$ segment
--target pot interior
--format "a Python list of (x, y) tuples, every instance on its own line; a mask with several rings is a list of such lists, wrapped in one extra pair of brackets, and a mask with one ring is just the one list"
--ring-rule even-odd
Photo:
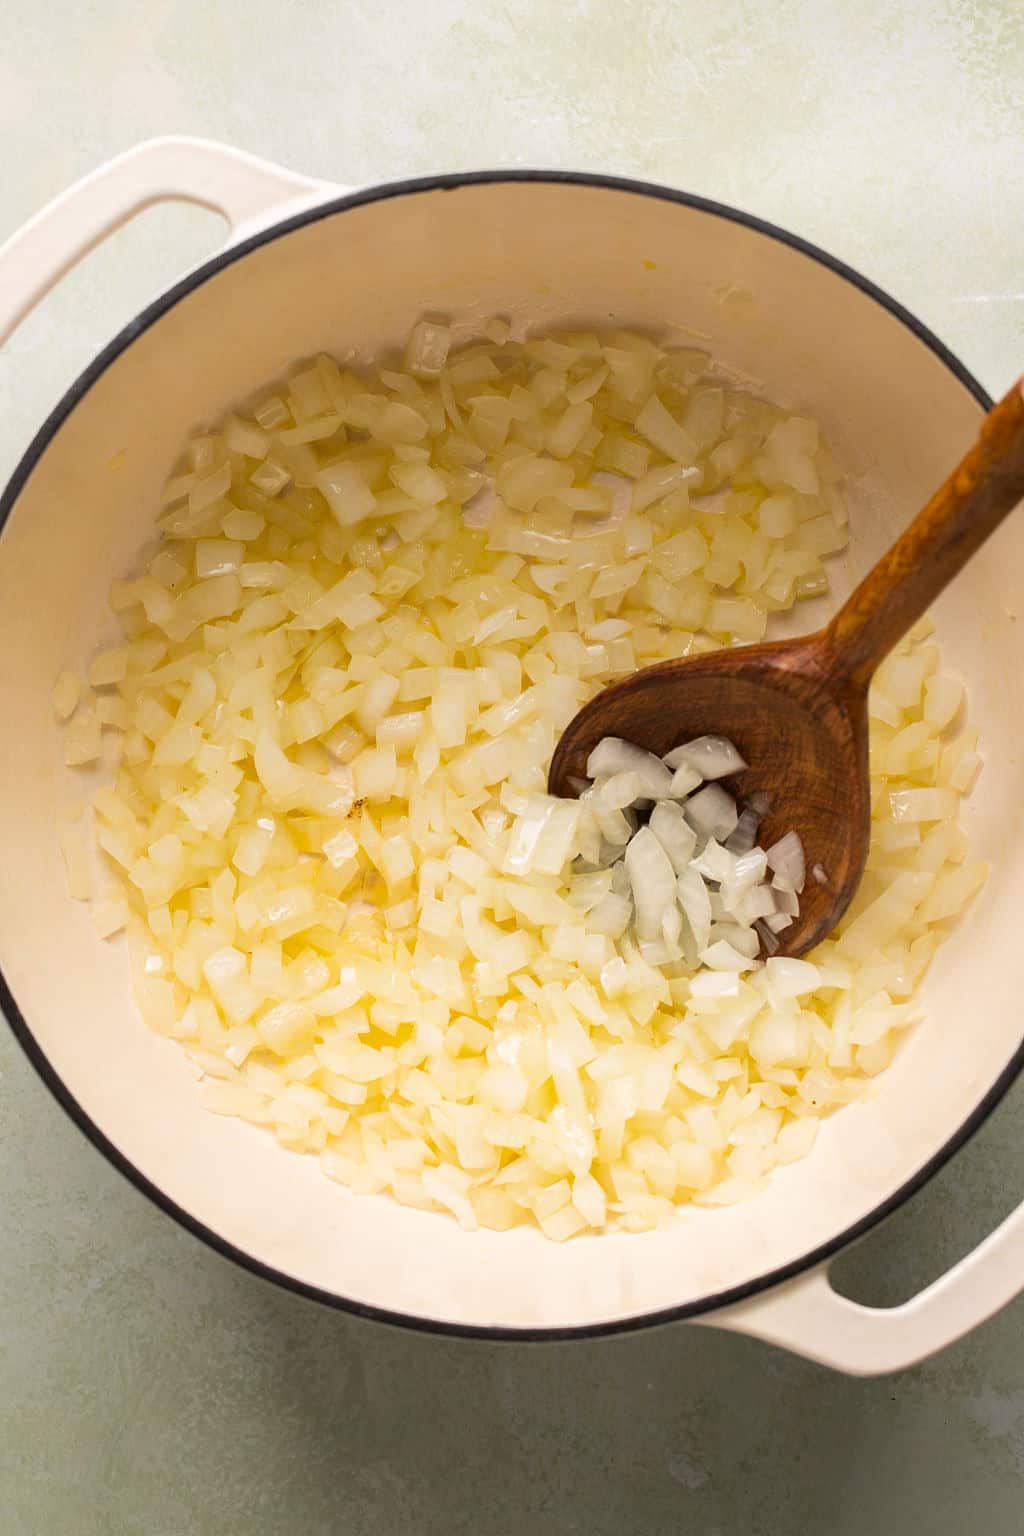
[[(210, 272), (149, 323), (91, 381), (44, 446), (16, 493), (0, 546), (0, 703), (6, 728), (0, 758), (0, 967), (29, 1033), (84, 1115), (143, 1178), (222, 1244), (308, 1288), (408, 1317), (464, 1326), (534, 1329), (595, 1327), (674, 1308), (698, 1309), (837, 1240), (911, 1181), (990, 1096), (1020, 1047), (1013, 916), (1024, 899), (1024, 859), (1014, 723), (1024, 707), (1024, 662), (1016, 572), (1024, 567), (1024, 523), (1008, 522), (936, 610), (946, 665), (964, 678), (987, 766), (964, 816), (974, 854), (992, 860), (990, 883), (935, 963), (922, 993), (927, 1012), (870, 1100), (828, 1120), (811, 1157), (774, 1175), (766, 1192), (740, 1208), (687, 1211), (670, 1231), (549, 1243), (535, 1230), (466, 1234), (451, 1220), (406, 1209), (383, 1197), (355, 1198), (323, 1178), (314, 1158), (286, 1154), (262, 1131), (201, 1111), (185, 1053), (142, 1026), (131, 1001), (124, 948), (98, 940), (87, 908), (67, 900), (54, 823), (63, 806), (83, 797), (82, 777), (63, 767), (49, 696), (58, 670), (87, 656), (102, 638), (108, 581), (132, 568), (151, 534), (161, 486), (184, 439), (304, 356), (325, 349), (366, 358), (400, 342), (421, 313), (446, 314), (471, 328), (497, 313), (540, 327), (567, 320), (646, 327), (700, 344), (776, 399), (820, 419), (850, 477), (853, 575), (866, 569), (973, 437), (982, 408), (968, 387), (907, 323), (845, 275), (790, 244), (716, 212), (623, 186), (499, 178), (451, 188), (414, 188), (327, 212)], [(806, 629), (824, 615), (803, 606), (797, 620)], [(837, 571), (835, 593), (845, 591), (850, 572)]]

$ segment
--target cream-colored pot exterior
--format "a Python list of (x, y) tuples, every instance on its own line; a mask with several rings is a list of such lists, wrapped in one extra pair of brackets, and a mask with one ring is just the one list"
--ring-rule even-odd
[(669, 1231), (550, 1244), (534, 1230), (466, 1234), (451, 1220), (406, 1209), (383, 1197), (353, 1198), (258, 1130), (202, 1112), (184, 1052), (143, 1027), (132, 1004), (123, 948), (97, 940), (87, 908), (67, 900), (55, 836), (56, 812), (77, 790), (63, 767), (49, 698), (56, 672), (97, 644), (109, 580), (132, 566), (151, 531), (159, 490), (184, 437), (300, 358), (324, 348), (366, 357), (401, 339), (424, 309), (470, 322), (501, 312), (540, 326), (570, 318), (692, 333), (770, 394), (821, 419), (852, 476), (853, 575), (870, 564), (970, 440), (983, 409), (984, 395), (923, 330), (858, 279), (778, 232), (658, 189), (557, 176), (500, 175), (391, 187), (348, 196), (200, 140), (159, 140), (121, 157), (49, 207), (0, 252), (0, 339), (82, 251), (148, 202), (175, 195), (222, 209), (233, 225), (233, 245), (142, 316), (81, 379), (32, 446), (6, 495), (0, 554), (0, 966), (6, 986), (0, 1000), (29, 1053), (83, 1128), (125, 1171), (204, 1238), (289, 1285), (392, 1319), (471, 1331), (597, 1332), (677, 1315), (747, 1331), (853, 1372), (892, 1370), (942, 1346), (1003, 1304), (1024, 1284), (1024, 1216), (1019, 1212), (943, 1280), (895, 1312), (877, 1312), (840, 1299), (827, 1284), (827, 1257), (916, 1186), (980, 1119), (1021, 1065), (1017, 914), (1024, 903), (1024, 853), (1017, 737), (1024, 701), (1024, 640), (1016, 620), (1024, 558), (1024, 520), (1009, 521), (940, 604), (937, 616), (948, 663), (963, 676), (988, 763), (967, 815), (974, 852), (993, 861), (993, 877), (955, 939), (940, 953), (923, 992), (927, 1014), (869, 1101), (828, 1120), (810, 1158), (776, 1174), (758, 1199), (724, 1211), (687, 1210)]

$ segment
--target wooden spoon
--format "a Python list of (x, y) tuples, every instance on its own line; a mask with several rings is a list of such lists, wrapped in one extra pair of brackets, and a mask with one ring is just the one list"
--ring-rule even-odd
[[(797, 919), (779, 935), (781, 954), (799, 955), (824, 938), (840, 919), (857, 889), (867, 855), (870, 830), (867, 694), (871, 677), (882, 660), (1024, 496), (1024, 381), (1020, 380), (986, 417), (975, 445), (824, 629), (799, 639), (725, 649), (650, 666), (601, 691), (570, 721), (555, 750), (548, 779), (551, 794), (577, 794), (591, 749), (605, 736), (621, 737), (661, 755), (685, 740), (704, 734), (719, 734), (735, 742), (749, 766), (725, 785), (742, 799), (760, 790), (771, 804), (759, 840), (766, 846), (792, 828), (802, 838), (808, 874)], [(810, 873), (817, 867), (828, 883), (819, 883)]]

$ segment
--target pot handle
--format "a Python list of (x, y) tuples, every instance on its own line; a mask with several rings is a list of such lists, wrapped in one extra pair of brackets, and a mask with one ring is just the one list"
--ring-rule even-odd
[(181, 135), (147, 140), (96, 169), (45, 206), (0, 248), (0, 344), (5, 340), (54, 284), (99, 242), (139, 212), (160, 201), (179, 200), (195, 203), (221, 213), (231, 227), (230, 244), (259, 227), (268, 218), (346, 192), (346, 188), (310, 179), (233, 148), (208, 140)]
[(829, 1283), (827, 1263), (764, 1294), (709, 1315), (706, 1324), (751, 1335), (843, 1372), (860, 1376), (881, 1375), (908, 1367), (953, 1343), (1009, 1303), (1024, 1286), (1024, 1207), (1023, 1203), (986, 1239), (936, 1281), (902, 1305), (885, 1309), (866, 1306), (839, 1295)]

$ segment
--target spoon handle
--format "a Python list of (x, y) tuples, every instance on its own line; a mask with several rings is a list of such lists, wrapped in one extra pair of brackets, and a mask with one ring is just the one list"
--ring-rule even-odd
[(1024, 496), (1024, 378), (995, 405), (985, 418), (976, 442), (898, 540), (867, 575), (832, 620), (826, 632), (835, 667), (856, 684), (865, 688), (878, 665)]

